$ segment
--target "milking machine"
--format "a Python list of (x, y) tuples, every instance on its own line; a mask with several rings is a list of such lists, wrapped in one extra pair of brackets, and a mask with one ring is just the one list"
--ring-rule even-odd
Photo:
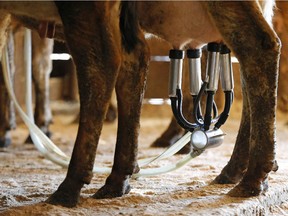
[[(205, 79), (203, 82), (201, 76), (201, 50), (197, 49), (193, 50), (187, 50), (187, 54), (189, 69), (190, 93), (192, 98), (192, 102), (194, 107), (192, 115), (195, 122), (191, 123), (184, 116), (182, 112), (182, 102), (183, 98), (182, 93), (182, 71), (184, 56), (184, 51), (180, 50), (171, 50), (169, 56), (171, 60), (170, 69), (169, 92), (169, 96), (171, 101), (171, 105), (174, 116), (180, 126), (191, 133), (190, 138), (190, 144), (192, 148), (192, 152), (199, 151), (203, 152), (206, 148), (213, 148), (222, 144), (225, 135), (220, 128), (227, 120), (233, 100), (233, 89), (234, 85), (230, 51), (226, 45), (215, 43), (209, 43), (207, 46), (208, 55)], [(219, 115), (218, 114), (217, 108), (214, 97), (218, 89), (219, 77), (225, 96), (225, 104), (223, 112)], [(203, 117), (200, 102), (205, 93), (206, 94), (205, 113)]]
[[(208, 46), (208, 55), (206, 77), (203, 83), (201, 77), (201, 50), (187, 50), (187, 55), (189, 63), (190, 89), (194, 109), (192, 114), (195, 120), (194, 124), (186, 120), (182, 112), (182, 93), (181, 89), (183, 60), (184, 58), (184, 52), (180, 50), (170, 50), (171, 65), (170, 70), (169, 95), (173, 112), (179, 124), (188, 132), (173, 145), (168, 148), (161, 154), (157, 156), (138, 160), (138, 164), (141, 169), (139, 173), (132, 175), (135, 177), (147, 176), (161, 174), (173, 171), (181, 167), (194, 158), (200, 155), (205, 149), (219, 146), (223, 141), (225, 135), (219, 127), (224, 124), (228, 117), (233, 98), (233, 78), (230, 55), (230, 50), (223, 44), (210, 43)], [(3, 51), (2, 61), (5, 83), (10, 97), (14, 102), (17, 111), (24, 122), (29, 129), (31, 137), (35, 146), (42, 155), (47, 159), (63, 167), (68, 167), (70, 158), (55, 145), (34, 123), (32, 107), (31, 66), (31, 34), (29, 30), (25, 31), (25, 47), (24, 52), (27, 76), (26, 101), (26, 106), (28, 115), (24, 112), (18, 103), (12, 88), (8, 61), (7, 48)], [(191, 145), (193, 150), (183, 158), (176, 163), (157, 168), (143, 168), (147, 165), (153, 162), (170, 157), (176, 153), (188, 143)], [(222, 88), (225, 94), (225, 106), (223, 111), (218, 117), (214, 96), (218, 88), (219, 75), (221, 82)], [(93, 172), (104, 173), (111, 173), (111, 167), (98, 167), (94, 166)], [(205, 93), (207, 96), (205, 114), (203, 117), (200, 104), (200, 100)], [(212, 129), (211, 125), (214, 125)]]

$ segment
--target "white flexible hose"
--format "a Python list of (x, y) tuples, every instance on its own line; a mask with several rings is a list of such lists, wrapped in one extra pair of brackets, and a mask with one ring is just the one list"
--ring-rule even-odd
[[(34, 119), (32, 105), (32, 99), (31, 70), (31, 34), (30, 30), (26, 30), (25, 35), (24, 55), (25, 57), (26, 79), (27, 84), (26, 89), (26, 105), (28, 116), (25, 113), (20, 106), (15, 96), (12, 86), (10, 76), (9, 60), (8, 57), (7, 46), (5, 46), (2, 57), (3, 70), (5, 83), (9, 94), (15, 105), (17, 111), (24, 122), (29, 129), (30, 135), (33, 142), (38, 151), (43, 154), (45, 158), (63, 167), (68, 167), (70, 159), (67, 155), (63, 152), (34, 124)], [(133, 175), (133, 177), (148, 176), (161, 174), (173, 171), (181, 167), (188, 162), (193, 158), (201, 154), (203, 152), (194, 152), (185, 156), (183, 159), (179, 160), (176, 164), (168, 165), (164, 167), (157, 168), (143, 169), (138, 173)], [(189, 142), (191, 133), (189, 131), (180, 139), (173, 145), (158, 156), (140, 160), (138, 162), (139, 166), (142, 167), (158, 160), (170, 157), (181, 149), (185, 145)], [(93, 172), (102, 173), (110, 173), (112, 168), (108, 167), (98, 167), (94, 166)]]
[(135, 178), (141, 177), (158, 175), (163, 174), (174, 171), (182, 167), (194, 158), (198, 156), (203, 153), (204, 150), (196, 151), (194, 151), (189, 154), (185, 155), (182, 159), (178, 161), (174, 164), (170, 164), (162, 167), (156, 168), (152, 168), (140, 169), (139, 173), (133, 174), (132, 177)]
[[(29, 129), (32, 141), (39, 152), (42, 153), (45, 158), (63, 167), (68, 167), (70, 159), (66, 154), (61, 151), (47, 136), (34, 124), (34, 118), (32, 108), (32, 96), (26, 96), (26, 99), (30, 100), (31, 103), (27, 102), (27, 111), (30, 117), (28, 117), (19, 104), (12, 88), (12, 82), (10, 78), (10, 72), (8, 56), (7, 47), (5, 46), (2, 57), (2, 61), (4, 78), (7, 89), (9, 94), (15, 105), (15, 107), (23, 121)], [(111, 168), (104, 168), (94, 167), (93, 171), (101, 173), (109, 173), (111, 170)], [(27, 88), (28, 92), (25, 94), (31, 94), (31, 70), (27, 76), (28, 84)], [(28, 37), (29, 41), (29, 32), (26, 32)], [(31, 64), (30, 66), (26, 66), (28, 69), (31, 68)], [(26, 64), (30, 64), (27, 61)], [(29, 59), (28, 56), (27, 60)], [(29, 53), (29, 48), (28, 51)]]
[[(46, 135), (34, 124), (34, 120), (33, 113), (29, 107), (28, 112), (32, 120), (27, 116), (20, 106), (16, 98), (12, 88), (12, 82), (10, 78), (10, 72), (8, 54), (7, 50), (7, 46), (5, 46), (2, 58), (3, 71), (5, 83), (9, 94), (14, 103), (16, 108), (19, 113), (20, 116), (28, 127), (30, 131), (34, 131), (32, 133), (34, 137), (38, 137), (34, 140), (38, 140), (40, 139), (45, 142), (41, 142), (37, 141), (35, 145), (38, 150), (45, 155), (47, 155), (48, 151), (45, 147), (52, 144), (52, 146), (54, 145), (51, 140), (47, 139), (45, 139)], [(63, 153), (63, 154), (58, 155), (67, 160), (68, 157)], [(31, 101), (31, 98), (29, 99), (29, 95), (25, 98)], [(30, 92), (31, 90), (31, 77), (30, 79)], [(32, 105), (31, 104), (30, 102), (30, 108)], [(55, 152), (59, 152), (58, 150)], [(31, 70), (30, 73), (31, 75)]]
[(140, 166), (144, 166), (156, 161), (167, 158), (172, 156), (185, 146), (190, 140), (191, 132), (187, 132), (184, 136), (179, 139), (178, 141), (168, 148), (161, 154), (159, 156), (148, 158), (138, 160), (138, 165)]

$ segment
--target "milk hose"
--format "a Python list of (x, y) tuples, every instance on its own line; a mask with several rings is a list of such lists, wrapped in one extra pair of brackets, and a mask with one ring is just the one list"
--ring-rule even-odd
[[(31, 70), (31, 34), (30, 30), (25, 30), (25, 43), (24, 47), (25, 57), (25, 63), (27, 83), (26, 91), (26, 106), (28, 115), (23, 111), (17, 100), (12, 88), (10, 76), (10, 70), (8, 62), (8, 56), (7, 49), (6, 45), (2, 56), (2, 61), (4, 77), (5, 82), (10, 98), (14, 101), (15, 107), (19, 114), (22, 119), (28, 128), (33, 142), (38, 151), (47, 159), (60, 166), (67, 168), (69, 164), (70, 158), (55, 145), (34, 123), (34, 118), (32, 108), (32, 99)], [(156, 175), (165, 173), (173, 171), (181, 167), (187, 163), (196, 156), (200, 155), (204, 151), (198, 151), (188, 153), (185, 157), (174, 164), (158, 168), (141, 169), (139, 173), (133, 175), (133, 177)], [(189, 132), (186, 134), (173, 145), (158, 156), (145, 159), (139, 160), (139, 167), (144, 166), (161, 159), (163, 159), (171, 156), (178, 151), (189, 142), (190, 137), (191, 133)], [(94, 166), (93, 172), (102, 173), (111, 173), (111, 167), (98, 167)]]

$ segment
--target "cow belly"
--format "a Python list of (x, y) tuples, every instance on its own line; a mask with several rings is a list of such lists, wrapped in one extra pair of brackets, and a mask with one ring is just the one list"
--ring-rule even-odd
[(159, 1), (155, 2), (138, 2), (138, 11), (140, 23), (144, 31), (151, 33), (166, 40), (171, 43), (174, 48), (182, 48), (189, 43), (191, 45), (195, 48), (200, 47), (208, 42), (221, 40), (220, 34), (209, 17), (201, 2), (195, 2), (191, 1), (187, 2), (178, 1), (168, 2)]

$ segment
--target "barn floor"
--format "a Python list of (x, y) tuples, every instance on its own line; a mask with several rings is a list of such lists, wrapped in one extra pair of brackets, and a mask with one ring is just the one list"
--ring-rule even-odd
[[(267, 193), (258, 197), (250, 198), (232, 198), (226, 195), (233, 185), (210, 185), (209, 183), (221, 170), (227, 162), (232, 151), (239, 123), (239, 117), (233, 115), (222, 129), (227, 134), (224, 144), (217, 148), (209, 150), (193, 160), (181, 169), (164, 175), (141, 178), (131, 181), (132, 191), (123, 197), (114, 199), (96, 200), (89, 197), (104, 184), (107, 174), (95, 174), (91, 184), (84, 187), (82, 191), (80, 205), (71, 209), (42, 203), (48, 196), (53, 193), (65, 177), (66, 170), (43, 158), (32, 145), (22, 144), (28, 133), (24, 125), (19, 124), (17, 130), (13, 131), (13, 143), (9, 148), (0, 150), (0, 167), (1, 171), (0, 184), (0, 215), (107, 215), (245, 215), (288, 215), (288, 173), (287, 139), (288, 129), (287, 121), (280, 113), (278, 117), (277, 138), (278, 142), (277, 149), (277, 158), (280, 169), (275, 173), (271, 173), (269, 179), (270, 187)], [(165, 128), (169, 122), (170, 114), (170, 107), (145, 105), (141, 121), (141, 132), (139, 140), (139, 159), (160, 154), (164, 149), (149, 147)], [(52, 139), (63, 151), (70, 155), (77, 128), (77, 124), (71, 124), (77, 109), (70, 104), (63, 104), (59, 106), (54, 104), (54, 123), (51, 128), (54, 133)], [(98, 149), (96, 160), (97, 164), (107, 166), (111, 165), (113, 154), (117, 123), (105, 124)], [(183, 156), (172, 156), (169, 160), (160, 161), (160, 164), (172, 163)], [(68, 106), (71, 112), (63, 112)]]

